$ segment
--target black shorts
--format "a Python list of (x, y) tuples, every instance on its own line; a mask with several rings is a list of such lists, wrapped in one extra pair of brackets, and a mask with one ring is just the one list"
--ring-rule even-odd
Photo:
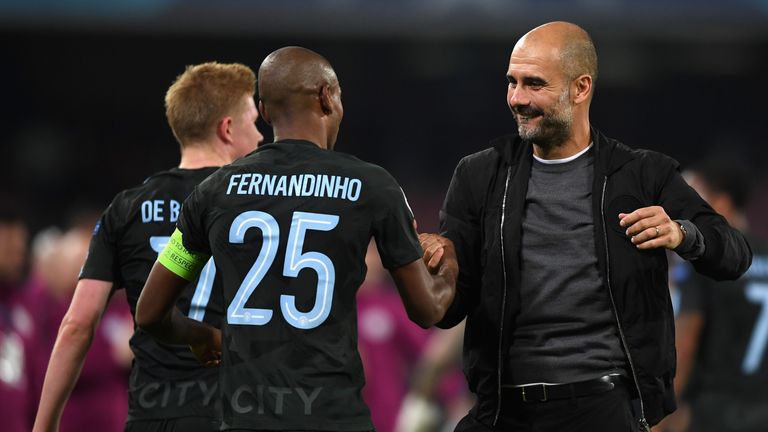
[(214, 420), (209, 417), (183, 417), (183, 418), (149, 420), (134, 420), (127, 422), (124, 431), (127, 432), (213, 432), (219, 430), (219, 422)]

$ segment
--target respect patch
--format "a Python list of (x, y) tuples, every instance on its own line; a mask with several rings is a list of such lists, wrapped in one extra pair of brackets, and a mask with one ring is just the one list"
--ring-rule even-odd
[(182, 239), (183, 234), (177, 228), (169, 239), (167, 244), (158, 257), (158, 261), (171, 272), (189, 281), (195, 280), (210, 257), (208, 255), (191, 252), (184, 247)]

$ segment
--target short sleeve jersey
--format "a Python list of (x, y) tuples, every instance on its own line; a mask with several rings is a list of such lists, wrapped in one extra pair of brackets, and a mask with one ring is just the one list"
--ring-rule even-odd
[(753, 261), (747, 272), (737, 281), (717, 282), (699, 275), (691, 269), (683, 274), (679, 283), (680, 301), (680, 314), (701, 313), (705, 318), (691, 386), (694, 392), (728, 393), (732, 395), (735, 401), (740, 400), (768, 402), (768, 393), (764, 390), (768, 384), (768, 312), (768, 244), (751, 237), (748, 241), (753, 249)]
[[(140, 186), (119, 193), (103, 214), (94, 230), (87, 259), (79, 277), (113, 282), (116, 288), (124, 288), (131, 311), (134, 316), (137, 301), (151, 268), (175, 227), (184, 200), (197, 184), (218, 168), (206, 168), (191, 170), (174, 168), (151, 176)], [(129, 420), (174, 418), (192, 415), (214, 417), (212, 394), (216, 389), (216, 374), (214, 370), (202, 368), (187, 346), (177, 346), (160, 343), (138, 327), (129, 341), (136, 360), (132, 368), (129, 389)], [(184, 290), (177, 303), (180, 310), (192, 318), (220, 326), (222, 301), (211, 294), (216, 272), (211, 262), (202, 272), (199, 280), (194, 281)]]
[(361, 397), (364, 380), (357, 344), (355, 295), (367, 272), (364, 260), (369, 240), (374, 236), (385, 268), (395, 269), (421, 258), (421, 251), (413, 225), (413, 216), (399, 184), (383, 169), (345, 154), (324, 150), (307, 141), (287, 140), (262, 146), (256, 152), (224, 168), (202, 183), (185, 202), (179, 224), (184, 246), (192, 252), (212, 254), (222, 278), (224, 313), (221, 372), (223, 428), (266, 430), (321, 430), (354, 431), (371, 430), (370, 414)]

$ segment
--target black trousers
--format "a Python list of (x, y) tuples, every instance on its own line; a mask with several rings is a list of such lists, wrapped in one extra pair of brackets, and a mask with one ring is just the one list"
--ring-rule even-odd
[(625, 386), (617, 386), (614, 390), (597, 394), (543, 402), (506, 401), (502, 407), (498, 423), (495, 428), (490, 428), (475, 420), (471, 414), (464, 418), (456, 427), (456, 432), (486, 432), (493, 431), (516, 432), (639, 432), (639, 426), (634, 414), (632, 399)]
[(218, 423), (209, 417), (188, 417), (182, 418), (151, 420), (136, 420), (127, 422), (125, 426), (124, 432), (213, 432), (219, 430)]

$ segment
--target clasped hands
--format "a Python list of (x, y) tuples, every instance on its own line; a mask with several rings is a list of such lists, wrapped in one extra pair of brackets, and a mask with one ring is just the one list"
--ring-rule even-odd
[(437, 234), (421, 233), (419, 239), (421, 246), (424, 251), (423, 261), (430, 273), (434, 275), (439, 274), (449, 275), (455, 279), (458, 275), (458, 264), (453, 243), (450, 239)]

